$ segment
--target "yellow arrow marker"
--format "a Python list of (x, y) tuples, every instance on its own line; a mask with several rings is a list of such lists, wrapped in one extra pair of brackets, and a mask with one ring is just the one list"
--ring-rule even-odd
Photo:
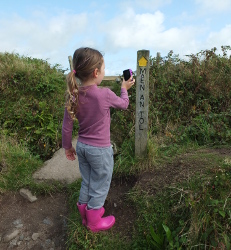
[(140, 60), (138, 62), (140, 67), (146, 67), (147, 65), (148, 60), (144, 57), (142, 56)]

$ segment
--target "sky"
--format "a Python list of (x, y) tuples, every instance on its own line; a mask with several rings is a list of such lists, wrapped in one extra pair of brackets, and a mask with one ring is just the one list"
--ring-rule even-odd
[(46, 60), (52, 65), (58, 65), (62, 69), (70, 70), (68, 56), (72, 56), (75, 50), (80, 47), (92, 47), (103, 53), (106, 67), (105, 71), (107, 76), (121, 75), (124, 69), (130, 68), (135, 71), (137, 66), (137, 50), (150, 50), (150, 57), (155, 57), (158, 51), (164, 58), (170, 51), (182, 58), (190, 54), (195, 54), (203, 50), (217, 48), (219, 53), (221, 46), (231, 46), (231, 0), (116, 0), (79, 0), (0, 0), (0, 52), (18, 53), (19, 55)]

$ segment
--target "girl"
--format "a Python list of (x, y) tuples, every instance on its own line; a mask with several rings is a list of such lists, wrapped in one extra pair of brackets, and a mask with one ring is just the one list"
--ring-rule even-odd
[[(77, 204), (82, 220), (83, 225), (94, 232), (111, 228), (115, 222), (114, 216), (102, 217), (105, 211), (103, 206), (109, 190), (112, 176), (114, 162), (113, 157), (113, 150), (110, 141), (110, 107), (122, 109), (127, 109), (129, 102), (127, 90), (131, 88), (136, 81), (131, 78), (127, 81), (123, 80), (121, 87), (121, 95), (119, 97), (108, 88), (98, 88), (105, 75), (105, 66), (102, 54), (97, 50), (90, 48), (78, 48), (73, 55), (73, 71), (68, 74), (67, 79), (67, 94), (66, 105), (63, 122), (62, 133), (62, 145), (65, 150), (65, 155), (68, 160), (75, 160), (76, 151), (78, 158), (80, 171), (82, 179), (79, 199)], [(79, 123), (78, 140), (77, 145), (75, 150), (71, 143), (72, 139), (73, 120), (77, 118)], [(80, 80), (80, 84), (77, 83), (76, 78)]]

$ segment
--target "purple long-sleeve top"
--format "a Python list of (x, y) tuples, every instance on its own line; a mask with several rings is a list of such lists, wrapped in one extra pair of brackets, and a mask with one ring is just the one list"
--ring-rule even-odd
[[(92, 85), (88, 86), (84, 86), (79, 88), (79, 104), (78, 111), (76, 115), (79, 123), (78, 140), (83, 143), (93, 146), (102, 147), (107, 147), (111, 145), (110, 140), (110, 107), (121, 109), (127, 109), (129, 102), (128, 94), (126, 88), (121, 88), (121, 93), (120, 97), (108, 88), (100, 88), (96, 85)], [(62, 130), (62, 147), (69, 150), (72, 146), (72, 139), (73, 121), (70, 117), (68, 113), (66, 107), (65, 109)]]

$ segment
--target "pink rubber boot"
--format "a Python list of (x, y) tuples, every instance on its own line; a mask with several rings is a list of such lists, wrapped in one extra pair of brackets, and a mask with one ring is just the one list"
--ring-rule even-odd
[(77, 204), (77, 206), (82, 219), (82, 223), (85, 227), (87, 223), (86, 222), (86, 214), (85, 209), (87, 205), (88, 204), (80, 204), (77, 202), (76, 206)]
[[(87, 226), (86, 217), (86, 212), (85, 207), (86, 209), (87, 204), (79, 204), (79, 202), (77, 202), (76, 206), (77, 204), (77, 206), (82, 219), (82, 224), (85, 226)], [(100, 216), (102, 217), (105, 211), (104, 207), (102, 207), (98, 210), (100, 210)]]
[(108, 230), (109, 229), (114, 225), (115, 221), (115, 217), (113, 216), (109, 216), (102, 218), (101, 214), (100, 213), (100, 209), (92, 209), (88, 210), (86, 206), (85, 210), (86, 209), (87, 226), (92, 232), (96, 232), (104, 230)]

